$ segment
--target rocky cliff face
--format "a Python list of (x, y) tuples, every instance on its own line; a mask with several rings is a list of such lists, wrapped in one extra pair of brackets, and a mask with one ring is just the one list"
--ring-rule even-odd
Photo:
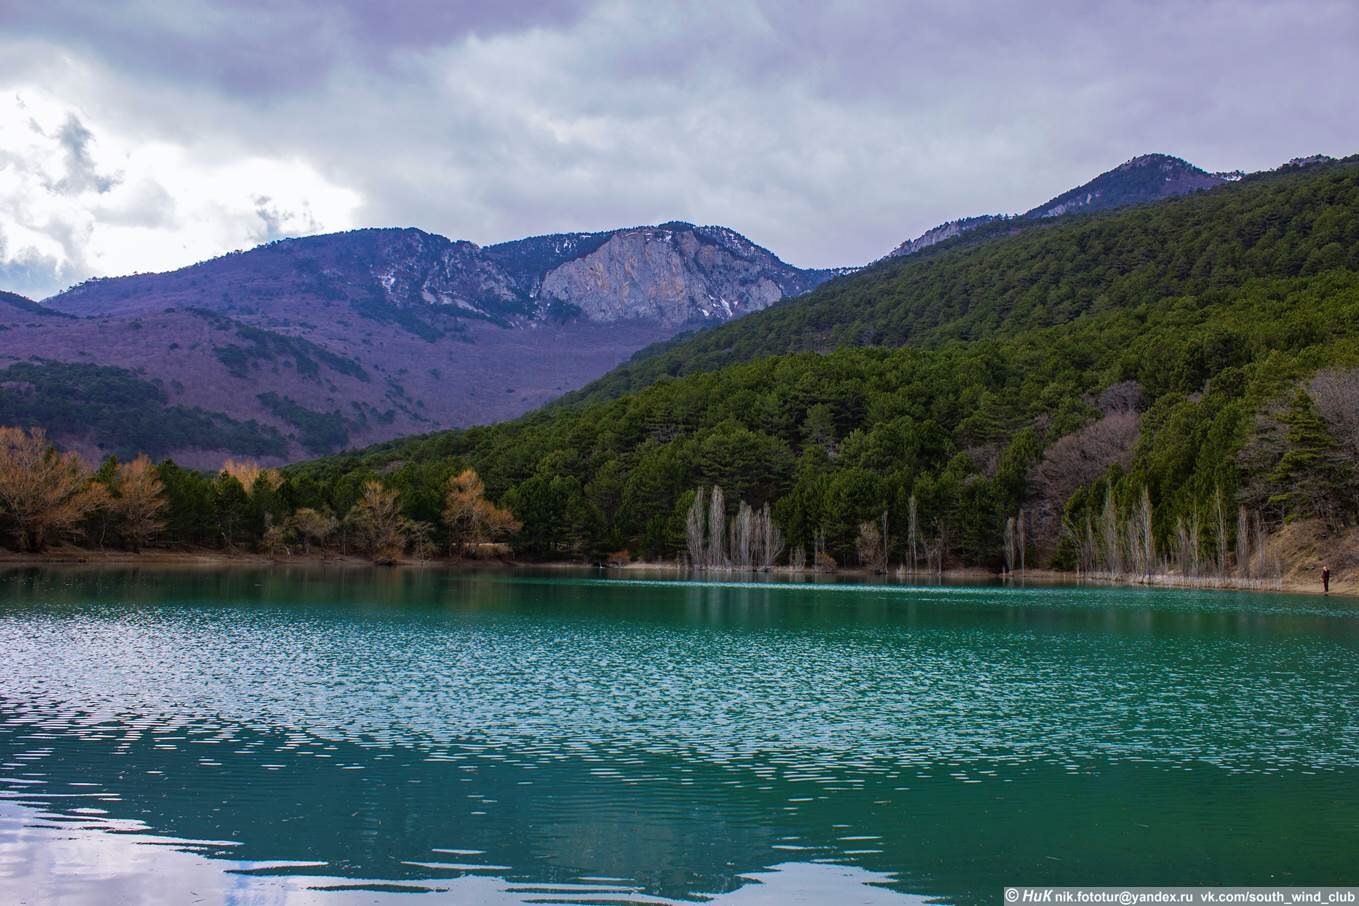
[(887, 257), (897, 257), (913, 254), (955, 237), (977, 227), (1000, 220), (1006, 219), (1008, 215), (980, 215), (948, 222), (927, 231), (914, 239), (905, 241), (890, 253)]
[(82, 315), (153, 311), (175, 304), (235, 314), (244, 306), (265, 309), (275, 300), (308, 298), (347, 302), (371, 316), (386, 308), (418, 318), (435, 313), (477, 318), (508, 326), (581, 318), (594, 322), (641, 321), (669, 327), (733, 318), (814, 288), (833, 273), (795, 268), (732, 230), (676, 223), (589, 234), (563, 234), (531, 238), (484, 248), (411, 229), (365, 230), (279, 242), (170, 273), (91, 281), (48, 300), (51, 309)]
[(707, 321), (723, 321), (770, 306), (786, 296), (799, 294), (821, 280), (787, 267), (771, 254), (728, 231), (698, 229), (683, 225), (620, 231), (588, 254), (563, 263), (544, 274), (538, 289), (539, 298), (570, 305), (591, 321), (648, 320), (671, 326)]

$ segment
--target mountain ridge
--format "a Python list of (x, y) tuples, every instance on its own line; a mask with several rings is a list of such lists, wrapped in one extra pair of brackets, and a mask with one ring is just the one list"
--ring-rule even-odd
[(57, 315), (55, 311), (47, 309), (38, 302), (16, 293), (0, 290), (0, 305), (4, 306), (3, 310), (3, 316), (34, 315)]
[[(832, 272), (798, 269), (731, 229), (672, 222), (593, 233), (551, 234), (484, 247), (412, 228), (376, 228), (277, 241), (167, 272), (92, 279), (39, 303), (16, 296), (0, 309), (0, 418), (47, 425), (62, 444), (96, 459), (108, 453), (128, 455), (161, 433), (175, 442), (153, 443), (148, 452), (211, 468), (233, 453), (279, 463), (434, 428), (486, 423), (517, 415), (605, 373), (643, 347), (696, 325), (731, 319), (821, 284)], [(147, 423), (124, 432), (110, 408), (138, 398)], [(205, 447), (194, 449), (190, 424), (217, 425), (203, 430)]]
[[(998, 221), (1021, 221), (1025, 219), (1046, 219), (1080, 213), (1091, 213), (1130, 205), (1151, 203), (1236, 182), (1251, 175), (1242, 170), (1208, 172), (1177, 156), (1161, 153), (1151, 153), (1137, 156), (1021, 214), (987, 214), (955, 219), (931, 228), (913, 239), (905, 240), (884, 257), (889, 258), (914, 254)], [(1277, 173), (1335, 161), (1332, 156), (1318, 154), (1292, 159), (1278, 167), (1260, 173)]]
[(285, 473), (308, 489), (307, 506), (348, 507), (358, 478), (376, 475), (418, 514), (450, 473), (476, 468), (489, 494), (524, 519), (514, 550), (530, 558), (601, 558), (614, 550), (666, 563), (687, 556), (706, 501), (725, 501), (711, 525), (769, 507), (800, 570), (810, 554), (871, 569), (1014, 566), (1016, 534), (1026, 536), (1030, 563), (1137, 577), (1140, 557), (1173, 574), (1269, 578), (1279, 567), (1269, 534), (1296, 521), (1329, 527), (1359, 524), (1359, 431), (1359, 155), (1339, 162), (1248, 177), (1222, 190), (1078, 217), (1035, 220), (1021, 232), (889, 261), (732, 324), (670, 345), (674, 356), (647, 359), (645, 374), (618, 372), (574, 398), (514, 421), (472, 430), (439, 432), (299, 465)]
[(1211, 174), (1179, 157), (1161, 153), (1154, 153), (1137, 156), (1079, 186), (1067, 191), (1024, 213), (1027, 218), (1049, 218), (1077, 212), (1092, 212), (1151, 202), (1211, 188), (1229, 182), (1226, 178)]
[[(545, 234), (483, 247), (414, 228), (369, 228), (281, 240), (161, 273), (95, 278), (47, 298), (42, 304), (67, 314), (86, 315), (145, 311), (194, 298), (206, 279), (254, 284), (291, 279), (290, 291), (372, 302), (376, 293), (384, 304), (409, 309), (431, 304), (460, 316), (477, 317), (507, 326), (580, 315), (594, 321), (654, 320), (670, 327), (711, 319), (723, 320), (808, 290), (833, 275), (833, 271), (795, 268), (732, 229), (672, 222), (589, 233)], [(655, 301), (645, 307), (603, 304), (603, 296), (641, 296), (647, 289), (660, 290)], [(220, 308), (216, 299), (199, 301), (199, 307)], [(626, 266), (648, 265), (640, 274)], [(647, 279), (654, 276), (662, 284), (653, 287)]]
[(1245, 175), (1239, 172), (1211, 174), (1176, 156), (1160, 153), (1137, 156), (1021, 214), (985, 214), (951, 220), (926, 231), (915, 238), (904, 241), (888, 254), (888, 258), (914, 254), (978, 228), (1000, 221), (1053, 218), (1076, 213), (1089, 213), (1134, 204), (1145, 204), (1235, 181)]
[[(897, 301), (892, 268), (912, 259), (924, 266), (969, 247), (1073, 221), (1069, 204), (1060, 215), (966, 218), (912, 250), (863, 269), (799, 269), (730, 228), (674, 222), (604, 231), (548, 234), (484, 246), (411, 228), (377, 228), (283, 240), (161, 274), (141, 274), (87, 281), (39, 304), (16, 296), (0, 307), (0, 417), (43, 424), (43, 411), (51, 411), (56, 439), (93, 457), (134, 452), (117, 419), (103, 416), (119, 400), (137, 396), (177, 442), (195, 439), (183, 427), (197, 411), (218, 427), (204, 434), (227, 442), (187, 448), (164, 442), (148, 452), (207, 467), (236, 452), (280, 463), (430, 430), (492, 423), (564, 396), (564, 404), (771, 352), (893, 342), (944, 330), (952, 302), (919, 300), (906, 320), (878, 304), (864, 309), (859, 293), (830, 278), (858, 271), (857, 286), (881, 287), (888, 308)], [(1139, 175), (1145, 193), (1167, 181), (1163, 163), (1183, 171), (1189, 164), (1155, 155), (1136, 158), (1109, 173)], [(1127, 200), (1128, 191), (1090, 190), (1104, 175), (1076, 190), (1090, 215)], [(1287, 176), (1325, 163), (1299, 158), (1276, 172)], [(90, 405), (78, 419), (61, 400), (84, 394)], [(6, 368), (27, 365), (23, 378), (5, 381)], [(1261, 177), (1220, 178), (1231, 185), (1251, 184)], [(157, 437), (145, 425), (135, 437)]]
[[(1103, 233), (1111, 222), (1139, 223), (1135, 213), (1150, 207), (1179, 219), (1206, 205), (1225, 210), (1240, 193), (1283, 192), (1292, 181), (1322, 172), (1350, 174), (1358, 157), (1264, 171), (1227, 183), (1209, 193), (1195, 193), (1167, 198), (1153, 205), (1114, 207), (1079, 217), (1015, 218), (985, 224), (911, 255), (883, 258), (846, 281), (833, 281), (804, 296), (734, 322), (648, 348), (609, 375), (564, 397), (561, 404), (612, 398), (660, 379), (713, 370), (766, 355), (805, 351), (825, 352), (842, 345), (897, 345), (971, 339), (1004, 325), (1013, 330), (1030, 318), (1052, 323), (1077, 306), (1095, 305), (1101, 297), (1091, 285), (1088, 298), (1043, 300), (1043, 290), (1053, 278), (1039, 267), (1033, 281), (1025, 282), (1018, 276), (1037, 267), (1017, 249), (1029, 248), (1038, 255), (1047, 231), (1062, 230), (1101, 236), (1100, 243), (1114, 243)], [(1099, 280), (1116, 282), (1122, 294), (1152, 293), (1184, 264), (1190, 250), (1159, 249), (1156, 261), (1129, 259)], [(953, 268), (952, 260), (966, 255), (1011, 302), (994, 310), (978, 310), (973, 301), (979, 285), (961, 275), (947, 285), (934, 285), (932, 275)], [(990, 265), (992, 257), (1007, 259), (1004, 267)], [(1235, 239), (1224, 232), (1222, 241)], [(1157, 261), (1167, 271), (1157, 272)]]

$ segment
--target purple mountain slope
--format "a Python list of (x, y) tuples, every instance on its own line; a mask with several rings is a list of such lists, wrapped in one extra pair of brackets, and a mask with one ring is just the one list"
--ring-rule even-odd
[[(157, 445), (149, 452), (201, 466), (216, 466), (226, 455), (249, 454), (274, 463), (417, 432), (497, 421), (518, 415), (605, 373), (643, 347), (696, 325), (728, 320), (813, 288), (832, 274), (798, 269), (729, 229), (675, 223), (599, 233), (543, 236), (484, 248), (412, 229), (375, 229), (281, 241), (170, 272), (91, 280), (38, 304), (8, 293), (0, 299), (0, 421), (44, 424), (60, 442), (94, 457)], [(123, 430), (119, 420), (99, 416), (113, 408), (113, 385), (147, 400), (160, 424), (199, 424), (206, 413), (223, 431)]]

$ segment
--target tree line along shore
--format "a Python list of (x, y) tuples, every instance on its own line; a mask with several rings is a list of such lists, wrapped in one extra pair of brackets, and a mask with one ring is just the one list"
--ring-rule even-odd
[[(1017, 581), (1090, 581), (1153, 585), (1314, 591), (1316, 563), (1305, 562), (1299, 542), (1314, 549), (1333, 534), (1320, 520), (1299, 521), (1271, 539), (1260, 522), (1238, 508), (1236, 547), (1228, 552), (1217, 539), (1227, 538), (1219, 498), (1219, 522), (1209, 528), (1217, 553), (1203, 547), (1199, 525), (1178, 525), (1179, 541), (1168, 556), (1156, 557), (1149, 499), (1144, 493), (1139, 510), (1122, 523), (1109, 495), (1098, 526), (1087, 521), (1084, 536), (1072, 538), (1081, 558), (1077, 570), (1028, 567), (1024, 512), (1007, 520), (1000, 569), (944, 563), (939, 544), (920, 537), (918, 503), (911, 497), (908, 535), (900, 548), (908, 557), (894, 565), (887, 515), (858, 525), (855, 560), (842, 566), (827, 551), (824, 530), (815, 532), (812, 550), (788, 544), (767, 503), (759, 512), (742, 500), (730, 519), (720, 486), (692, 493), (684, 521), (683, 550), (664, 562), (636, 559), (625, 549), (572, 559), (516, 559), (511, 541), (523, 527), (510, 511), (486, 499), (484, 483), (470, 467), (448, 475), (440, 524), (423, 523), (404, 514), (398, 492), (373, 479), (364, 482), (353, 505), (340, 517), (328, 508), (295, 506), (288, 474), (243, 460), (227, 460), (216, 474), (183, 469), (168, 461), (156, 464), (143, 455), (121, 463), (110, 457), (96, 471), (48, 444), (41, 429), (0, 428), (0, 506), (11, 549), (0, 554), (0, 564), (84, 563), (201, 566), (282, 564), (518, 566), (589, 565), (606, 568), (656, 570), (730, 578), (848, 573), (887, 582), (921, 582), (998, 576)], [(1337, 575), (1336, 592), (1354, 592), (1352, 577)], [(1359, 529), (1346, 542), (1359, 540)]]
[(1273, 173), (1157, 204), (1050, 223), (1004, 224), (831, 281), (808, 295), (653, 349), (576, 394), (513, 421), (407, 438), (273, 470), (237, 459), (207, 473), (149, 461), (130, 449), (90, 470), (27, 427), (8, 428), (0, 445), (0, 526), (10, 547), (29, 552), (67, 540), (88, 548), (176, 548), (286, 556), (321, 550), (381, 560), (512, 556), (516, 562), (679, 562), (708, 571), (861, 569), (876, 574), (937, 575), (960, 569), (1019, 574), (1041, 569), (1126, 581), (1274, 587), (1329, 568), (1339, 588), (1359, 567), (1359, 158)]

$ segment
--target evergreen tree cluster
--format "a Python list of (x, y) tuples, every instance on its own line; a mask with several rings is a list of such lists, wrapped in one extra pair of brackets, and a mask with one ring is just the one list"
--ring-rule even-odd
[(1008, 337), (1038, 328), (1068, 324), (1083, 317), (1186, 298), (1210, 298), (1261, 277), (1293, 278), (1336, 269), (1359, 270), (1359, 156), (1334, 163), (1260, 174), (1204, 192), (1112, 212), (1044, 220), (1017, 219), (994, 222), (910, 257), (889, 259), (747, 317), (641, 351), (628, 363), (566, 399), (602, 400), (650, 385), (660, 379), (713, 370), (766, 355), (803, 351), (825, 352), (845, 346), (941, 345), (950, 341)]
[[(1158, 533), (1169, 537), (1177, 518), (1207, 507), (1216, 492), (1244, 499), (1257, 483), (1266, 488), (1259, 503), (1274, 519), (1317, 515), (1316, 500), (1347, 493), (1335, 473), (1316, 471), (1317, 456), (1333, 463), (1334, 449), (1309, 453), (1332, 429), (1283, 413), (1290, 426), (1281, 434), (1259, 426), (1257, 417), (1296, 397), (1318, 368), (1359, 366), (1359, 273), (1339, 269), (1312, 276), (1252, 280), (1237, 289), (1096, 314), (1067, 325), (1036, 329), (1009, 338), (894, 349), (856, 348), (768, 357), (714, 372), (665, 381), (615, 400), (543, 411), (514, 422), (405, 440), (288, 469), (289, 481), (340, 508), (359, 481), (377, 476), (415, 503), (432, 497), (444, 471), (471, 465), (525, 525), (515, 548), (528, 557), (595, 556), (624, 547), (646, 558), (671, 558), (683, 552), (685, 519), (696, 486), (721, 486), (733, 516), (742, 502), (756, 509), (769, 504), (790, 545), (811, 549), (819, 533), (836, 561), (855, 562), (858, 529), (888, 511), (889, 557), (902, 558), (909, 499), (916, 497), (922, 536), (942, 545), (945, 562), (999, 566), (1006, 522), (1040, 494), (1039, 468), (1075, 437), (1074, 457), (1089, 453), (1084, 433), (1102, 424), (1109, 406), (1126, 406), (1136, 430), (1126, 464), (1110, 462), (1094, 485), (1054, 504), (1076, 517), (1112, 483), (1119, 506), (1132, 509), (1146, 487), (1156, 504)], [(1132, 399), (1109, 401), (1109, 388), (1127, 388)], [(1038, 531), (1031, 543), (1052, 546), (1057, 538)], [(1352, 505), (1336, 518), (1353, 520)]]

